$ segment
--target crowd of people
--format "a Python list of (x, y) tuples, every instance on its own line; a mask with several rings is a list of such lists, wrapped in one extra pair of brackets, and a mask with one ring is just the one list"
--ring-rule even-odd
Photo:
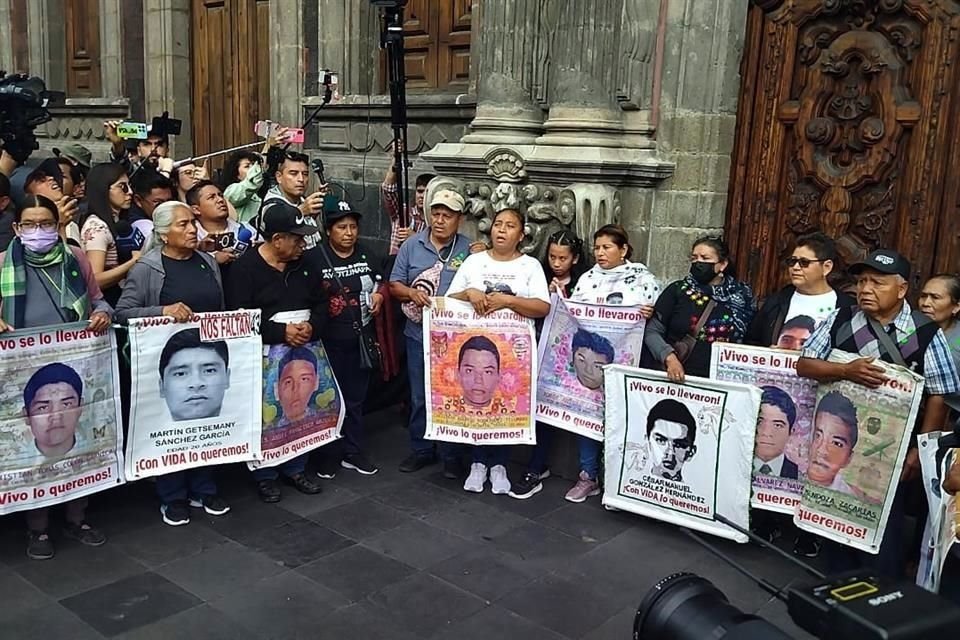
[[(425, 202), (430, 174), (417, 176), (411, 209), (403, 213), (392, 166), (381, 187), (383, 208), (393, 221), (387, 256), (360, 240), (361, 214), (322, 187), (311, 192), (309, 158), (298, 152), (284, 151), (265, 191), (269, 171), (262, 154), (242, 151), (230, 155), (218, 181), (211, 180), (206, 167), (171, 161), (167, 137), (153, 134), (129, 147), (117, 135), (115, 121), (104, 126), (113, 147), (110, 161), (96, 165), (80, 145), (66, 145), (34, 167), (21, 166), (0, 175), (0, 331), (83, 321), (99, 331), (136, 317), (163, 316), (186, 322), (197, 312), (261, 308), (263, 343), (300, 347), (321, 340), (344, 397), (343, 439), (314, 451), (315, 464), (308, 467), (308, 454), (252, 473), (258, 494), (265, 503), (282, 500), (281, 480), (302, 493), (315, 494), (342, 469), (370, 476), (379, 470), (365, 451), (363, 406), (371, 381), (371, 369), (361, 365), (363, 339), (377, 340), (376, 318), (399, 309), (409, 384), (409, 454), (398, 466), (405, 473), (442, 462), (443, 475), (468, 490), (531, 499), (550, 475), (549, 454), (556, 430), (541, 423), (522, 477), (509, 478), (510, 447), (458, 445), (427, 440), (422, 321), (433, 297), (446, 296), (469, 303), (480, 316), (508, 308), (538, 328), (550, 311), (552, 297), (637, 309), (647, 321), (639, 366), (663, 371), (679, 384), (688, 376), (709, 377), (711, 345), (719, 341), (798, 350), (798, 374), (817, 380), (848, 380), (874, 388), (885, 381), (875, 359), (911, 367), (925, 378), (925, 405), (917, 431), (945, 430), (956, 420), (960, 394), (960, 277), (937, 275), (924, 284), (916, 310), (908, 302), (911, 264), (893, 250), (879, 250), (841, 271), (834, 240), (818, 232), (801, 237), (783, 264), (789, 285), (757, 304), (749, 283), (737, 275), (727, 245), (718, 237), (701, 237), (689, 247), (689, 273), (666, 285), (647, 266), (634, 260), (628, 231), (616, 224), (603, 225), (586, 241), (565, 228), (550, 236), (542, 262), (520, 251), (527, 230), (524, 212), (509, 208), (494, 213), (487, 244), (458, 232), (467, 206), (459, 193), (439, 189)], [(219, 516), (231, 509), (218, 493), (212, 467), (158, 477), (156, 487), (163, 521), (173, 526), (189, 523), (191, 507)], [(766, 388), (758, 428), (757, 468), (787, 477), (798, 472), (775, 445), (791, 430), (797, 408)], [(888, 575), (902, 575), (907, 557), (903, 545), (910, 488), (920, 472), (916, 447), (909, 451), (878, 562)], [(477, 342), (460, 350), (460, 378), (478, 382), (464, 387), (463, 411), (489, 404), (483, 377), (500, 369), (497, 351)], [(602, 442), (577, 436), (580, 469), (565, 498), (577, 504), (601, 493)], [(599, 388), (612, 355), (584, 343), (573, 350), (578, 379), (589, 388)], [(86, 521), (86, 498), (66, 503), (64, 533), (88, 545), (104, 544), (106, 535)], [(28, 556), (38, 559), (54, 557), (47, 508), (27, 512)], [(830, 446), (812, 445), (810, 466), (819, 472), (843, 466), (845, 442), (834, 437)], [(774, 540), (787, 523), (770, 515), (754, 521), (760, 533)], [(853, 567), (866, 558), (830, 544), (832, 564)], [(794, 551), (811, 557), (821, 553), (821, 540), (799, 536)], [(846, 365), (826, 361), (835, 347), (861, 356)], [(301, 309), (310, 312), (303, 321), (279, 322), (272, 318)], [(262, 149), (282, 143), (283, 130)]]

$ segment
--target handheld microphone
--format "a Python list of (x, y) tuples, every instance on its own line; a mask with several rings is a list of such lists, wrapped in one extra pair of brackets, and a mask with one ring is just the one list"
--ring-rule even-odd
[(116, 224), (116, 233), (115, 242), (119, 258), (121, 262), (125, 262), (132, 257), (132, 252), (140, 250), (145, 242), (145, 238), (142, 232), (125, 219), (119, 219)]
[(251, 230), (245, 226), (241, 226), (237, 233), (237, 241), (233, 248), (234, 251), (238, 256), (243, 254), (250, 246), (253, 238), (253, 234)]

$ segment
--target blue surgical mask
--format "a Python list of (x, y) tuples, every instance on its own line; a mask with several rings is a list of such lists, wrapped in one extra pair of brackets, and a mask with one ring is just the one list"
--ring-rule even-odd
[(22, 232), (20, 235), (21, 242), (26, 249), (32, 252), (42, 254), (49, 252), (60, 240), (57, 230), (45, 230), (41, 228), (34, 229), (36, 230)]

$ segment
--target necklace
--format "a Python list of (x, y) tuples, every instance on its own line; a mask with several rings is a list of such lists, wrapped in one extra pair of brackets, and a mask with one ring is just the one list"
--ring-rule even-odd
[(437, 255), (440, 262), (445, 265), (449, 261), (453, 254), (456, 241), (456, 237), (454, 237), (449, 244), (449, 248), (447, 257), (445, 259), (442, 255), (442, 248), (437, 250)]

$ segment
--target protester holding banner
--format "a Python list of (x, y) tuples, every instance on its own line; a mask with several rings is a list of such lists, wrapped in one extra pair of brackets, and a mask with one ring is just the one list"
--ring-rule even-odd
[(352, 470), (364, 475), (373, 475), (379, 470), (363, 452), (363, 405), (367, 394), (373, 363), (362, 364), (376, 338), (373, 318), (380, 313), (383, 301), (379, 283), (382, 279), (382, 262), (365, 245), (358, 243), (360, 214), (352, 210), (347, 202), (328, 197), (329, 207), (324, 214), (327, 241), (315, 257), (328, 298), (328, 316), (321, 337), (345, 404), (345, 416), (342, 429), (343, 445), (336, 443), (320, 452), (326, 463), (322, 465), (319, 475), (325, 478), (334, 478), (336, 466)]
[(743, 342), (755, 311), (753, 295), (749, 285), (734, 278), (727, 245), (719, 237), (704, 237), (697, 240), (692, 247), (690, 272), (684, 279), (674, 282), (665, 289), (657, 301), (655, 314), (647, 325), (641, 367), (664, 369), (670, 380), (682, 382), (687, 374), (703, 377), (709, 376), (711, 345), (715, 342)]
[[(490, 232), (492, 243), (492, 249), (469, 256), (455, 275), (447, 294), (451, 298), (470, 303), (480, 316), (502, 309), (508, 309), (531, 320), (546, 316), (550, 308), (550, 297), (547, 283), (540, 264), (533, 258), (520, 252), (519, 245), (525, 234), (525, 219), (521, 213), (512, 209), (505, 209), (495, 214)], [(474, 338), (473, 348), (464, 349), (460, 356), (459, 371), (462, 380), (472, 381), (465, 384), (464, 398), (470, 409), (480, 412), (496, 410), (490, 406), (495, 380), (499, 378), (500, 354), (488, 339), (486, 344)], [(470, 473), (464, 485), (464, 490), (478, 493), (482, 492), (489, 473), (493, 494), (506, 494), (512, 489), (505, 466), (509, 455), (508, 446), (474, 446)]]
[[(464, 198), (452, 190), (442, 190), (433, 194), (430, 203), (430, 227), (416, 234), (400, 246), (390, 277), (390, 295), (402, 303), (401, 308), (407, 319), (405, 329), (408, 375), (410, 387), (410, 411), (409, 426), (411, 452), (399, 465), (400, 472), (414, 472), (437, 461), (433, 443), (424, 439), (426, 427), (426, 393), (424, 386), (423, 309), (430, 306), (430, 297), (446, 295), (455, 274), (469, 254), (470, 241), (457, 231), (465, 206)], [(440, 444), (444, 465), (444, 477), (457, 480), (463, 474), (458, 456), (459, 446)]]
[[(777, 346), (788, 349), (799, 350), (804, 339), (812, 333), (813, 328), (838, 308), (846, 308), (855, 305), (855, 299), (850, 295), (832, 288), (827, 279), (834, 270), (837, 259), (836, 246), (833, 240), (824, 234), (817, 232), (800, 237), (790, 257), (783, 260), (791, 283), (766, 299), (751, 324), (744, 343), (765, 347)], [(796, 318), (806, 318), (811, 326), (808, 331), (802, 320), (793, 327), (786, 325)]]
[[(43, 196), (28, 196), (16, 210), (14, 228), (16, 237), (0, 256), (0, 331), (63, 324), (89, 320), (89, 329), (100, 332), (109, 328), (113, 311), (101, 293), (90, 264), (83, 252), (64, 243), (58, 234), (58, 210), (55, 203)], [(27, 555), (33, 559), (48, 559), (54, 557), (54, 548), (48, 532), (49, 520), (49, 506), (26, 512), (28, 531)], [(88, 501), (85, 497), (66, 502), (64, 534), (90, 546), (101, 546), (106, 540), (105, 536), (84, 521)], [(75, 394), (78, 403), (82, 385), (74, 373), (67, 378), (55, 376), (41, 379)], [(44, 390), (38, 382), (32, 393), (25, 392), (26, 413), (29, 417), (36, 396)], [(40, 439), (36, 445), (43, 450)]]
[[(942, 430), (948, 420), (944, 396), (960, 392), (960, 381), (943, 332), (935, 322), (919, 311), (913, 311), (906, 301), (911, 265), (903, 256), (893, 250), (877, 250), (848, 270), (857, 280), (857, 307), (835, 310), (817, 329), (805, 344), (797, 369), (799, 375), (821, 381), (847, 380), (871, 388), (878, 388), (887, 381), (882, 368), (872, 363), (876, 358), (911, 369), (923, 376), (925, 404), (920, 432)], [(904, 570), (903, 546), (904, 504), (907, 482), (916, 478), (919, 470), (919, 454), (914, 444), (907, 454), (896, 496), (893, 500), (879, 553), (873, 564), (884, 575), (900, 578)], [(855, 551), (830, 545), (831, 569), (844, 570), (862, 565), (868, 560)], [(833, 362), (826, 360), (834, 348), (861, 356), (849, 362)]]
[[(188, 322), (195, 313), (222, 311), (224, 307), (223, 285), (217, 264), (210, 256), (198, 250), (197, 226), (194, 215), (189, 207), (177, 201), (160, 204), (153, 212), (154, 231), (144, 247), (145, 252), (141, 259), (129, 272), (117, 310), (117, 319), (123, 322), (138, 317), (170, 316), (179, 322)], [(231, 509), (218, 494), (211, 467), (205, 466), (158, 476), (156, 486), (163, 521), (172, 527), (190, 523), (190, 507), (202, 508), (211, 515), (223, 515)], [(165, 367), (161, 367), (161, 380), (167, 380), (173, 376), (167, 373), (175, 353), (171, 351)], [(199, 349), (200, 345), (185, 344), (182, 349)]]
[[(302, 212), (294, 206), (282, 201), (267, 203), (263, 211), (262, 226), (263, 244), (246, 252), (234, 264), (226, 285), (228, 309), (262, 309), (261, 335), (264, 345), (284, 344), (295, 348), (319, 340), (326, 321), (328, 302), (319, 272), (302, 260), (306, 244), (305, 238), (317, 232), (317, 227), (305, 223)], [(278, 502), (282, 496), (278, 480), (281, 474), (299, 491), (306, 494), (318, 494), (323, 488), (305, 474), (308, 453), (302, 453), (274, 467), (262, 467), (253, 471), (259, 495), (264, 502)], [(273, 320), (279, 313), (306, 311), (309, 319), (300, 323)]]
[[(595, 232), (593, 248), (596, 264), (579, 279), (570, 296), (570, 301), (612, 306), (637, 308), (643, 318), (650, 318), (661, 287), (659, 282), (644, 264), (630, 261), (633, 252), (627, 232), (619, 225), (606, 225)], [(602, 394), (602, 373), (592, 382), (585, 382), (584, 375), (593, 376), (586, 370), (595, 369), (599, 372), (600, 363), (612, 364), (613, 347), (606, 339), (587, 331), (578, 331), (573, 338), (577, 345), (572, 344), (574, 365), (581, 383)], [(565, 496), (568, 501), (579, 503), (600, 493), (599, 475), (602, 441), (578, 435), (579, 463), (579, 478)], [(513, 491), (520, 496), (528, 489), (535, 489), (539, 482), (529, 472)]]

